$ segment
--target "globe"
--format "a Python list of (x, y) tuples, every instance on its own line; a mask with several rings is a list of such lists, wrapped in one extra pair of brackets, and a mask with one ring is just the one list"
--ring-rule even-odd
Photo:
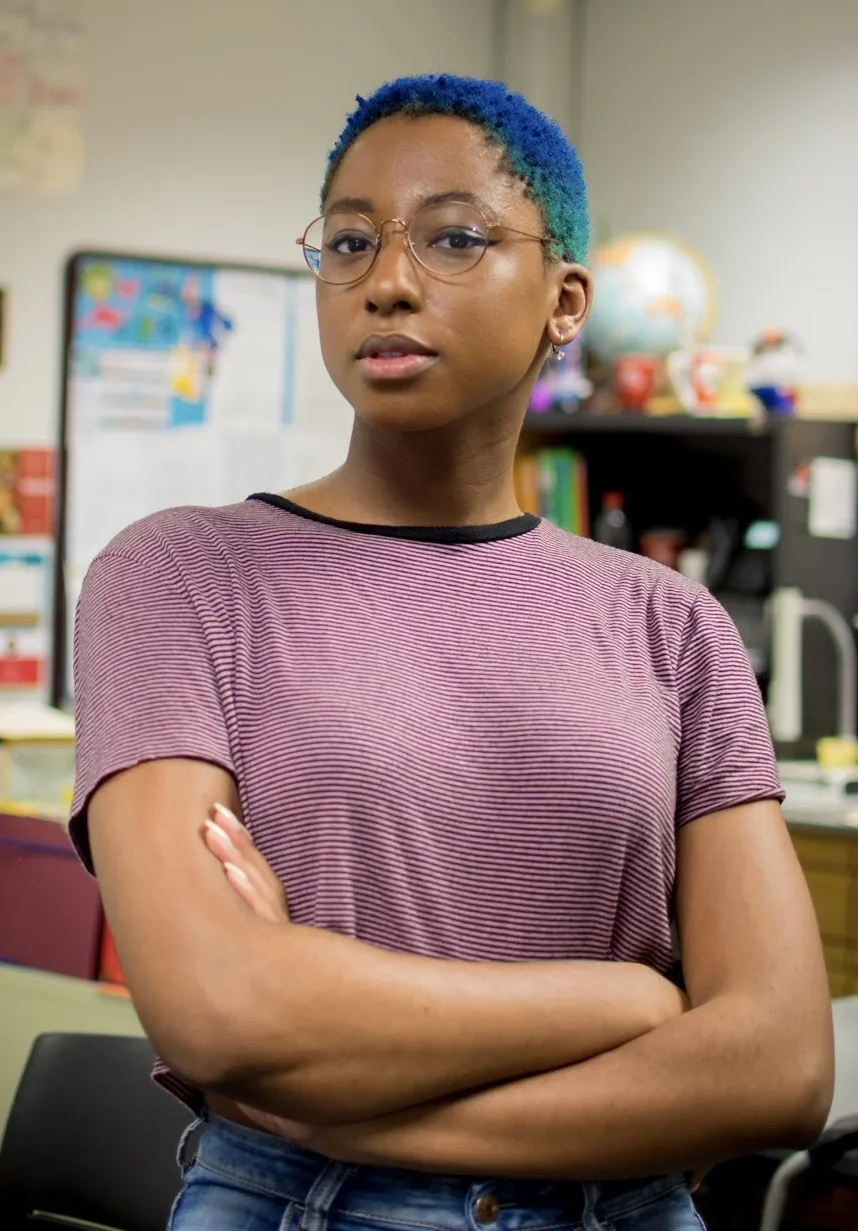
[(585, 343), (596, 359), (604, 363), (611, 363), (624, 353), (641, 353), (663, 357), (672, 351), (706, 339), (714, 324), (715, 298), (712, 278), (704, 262), (694, 251), (675, 239), (657, 234), (641, 233), (620, 237), (596, 250), (591, 261), (594, 283), (593, 309), (585, 331)]

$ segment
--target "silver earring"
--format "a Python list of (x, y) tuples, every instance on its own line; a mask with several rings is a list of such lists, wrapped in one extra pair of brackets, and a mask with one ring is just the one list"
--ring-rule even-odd
[(562, 346), (556, 344), (552, 344), (551, 349), (553, 357), (556, 361), (560, 361), (566, 356)]

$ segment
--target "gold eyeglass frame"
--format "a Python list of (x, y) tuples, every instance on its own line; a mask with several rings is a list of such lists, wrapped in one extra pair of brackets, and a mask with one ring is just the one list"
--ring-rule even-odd
[[(301, 237), (294, 242), (301, 246), (306, 264), (316, 279), (328, 285), (345, 286), (355, 285), (370, 274), (381, 252), (384, 227), (392, 223), (401, 227), (405, 235), (407, 249), (416, 262), (432, 276), (441, 278), (461, 276), (472, 271), (479, 265), (489, 248), (489, 244), (482, 248), (476, 261), (464, 270), (442, 272), (431, 268), (419, 256), (412, 241), (410, 229), (415, 217), (432, 205), (419, 206), (408, 222), (399, 218), (384, 219), (377, 225), (366, 215), (357, 211), (348, 211), (352, 216), (365, 220), (376, 235), (376, 246), (371, 260), (366, 269), (355, 278), (344, 282), (323, 278), (310, 262), (307, 256), (306, 237), (312, 227), (322, 220), (340, 211), (336, 211), (316, 217), (309, 223)], [(464, 206), (480, 216), (488, 232), (499, 229), (508, 231), (522, 239), (533, 241), (547, 247), (552, 242), (549, 237), (536, 235), (509, 227), (502, 223), (492, 223), (482, 210), (469, 201), (458, 201), (452, 200), (444, 204)]]

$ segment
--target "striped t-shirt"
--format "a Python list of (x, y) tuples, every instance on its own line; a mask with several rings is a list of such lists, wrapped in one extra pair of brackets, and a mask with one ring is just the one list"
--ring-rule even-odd
[(322, 518), (275, 496), (260, 496), (227, 508), (178, 508), (145, 519), (122, 532), (90, 567), (79, 604), (75, 648), (77, 776), (70, 832), (87, 861), (86, 802), (107, 776), (157, 758), (199, 757), (233, 774), (252, 839), (286, 885), (292, 918), (388, 948), (441, 958), (519, 960), (568, 958), (635, 961), (670, 970), (676, 827), (734, 804), (781, 795), (760, 692), (733, 623), (705, 589), (654, 563), (568, 534), (529, 515), (491, 526), (435, 529), (358, 525)]

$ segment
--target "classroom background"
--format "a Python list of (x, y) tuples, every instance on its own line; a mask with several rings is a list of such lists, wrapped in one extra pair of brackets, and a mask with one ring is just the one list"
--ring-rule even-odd
[[(313, 283), (295, 241), (316, 211), (325, 156), (356, 96), (397, 75), (441, 71), (502, 79), (556, 119), (580, 148), (590, 189), (596, 302), (581, 342), (542, 372), (522, 435), (515, 476), (520, 505), (576, 533), (649, 556), (709, 586), (736, 621), (764, 695), (787, 794), (786, 815), (816, 906), (839, 1025), (838, 1117), (858, 1116), (858, 697), (855, 638), (858, 602), (858, 3), (848, 0), (378, 0), (293, 5), (269, 0), (0, 0), (0, 1137), (35, 1036), (55, 1030), (140, 1035), (95, 887), (71, 855), (64, 828), (74, 770), (69, 639), (75, 600), (89, 560), (125, 524), (162, 506), (236, 501), (255, 490), (284, 490), (330, 471), (346, 454), (351, 414), (324, 371), (315, 327)], [(791, 1231), (858, 1226), (858, 1163), (842, 1150), (810, 1184), (792, 1186), (776, 1224)], [(779, 1159), (746, 1159), (704, 1184), (699, 1201), (713, 1231), (757, 1228)]]

